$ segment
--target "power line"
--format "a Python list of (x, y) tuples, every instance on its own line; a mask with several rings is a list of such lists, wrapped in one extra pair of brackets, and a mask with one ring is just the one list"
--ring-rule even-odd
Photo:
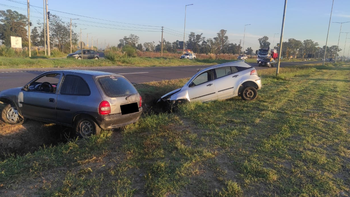
[[(53, 11), (65, 14), (76, 16), (88, 18), (96, 20), (100, 20), (116, 23), (118, 23), (132, 25), (137, 26), (154, 27), (158, 27), (158, 28), (162, 26), (145, 25), (141, 24), (138, 24), (128, 23), (116, 21), (103, 19), (87, 16), (76, 14), (71, 13), (57, 10), (53, 9), (50, 9), (50, 12)], [(8, 1), (24, 5), (27, 5), (23, 3), (13, 0), (6, 0)], [(43, 7), (33, 5), (29, 5), (32, 7), (35, 7), (43, 9), (41, 8)]]

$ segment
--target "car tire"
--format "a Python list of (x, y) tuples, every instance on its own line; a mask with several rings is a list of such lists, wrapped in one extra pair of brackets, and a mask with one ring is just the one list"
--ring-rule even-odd
[(96, 60), (100, 59), (96, 56), (96, 57), (93, 58)]
[(81, 60), (82, 58), (80, 56), (76, 59)]
[(255, 100), (258, 95), (258, 93), (256, 89), (256, 88), (249, 86), (245, 87), (242, 91), (241, 96), (243, 100), (245, 100), (250, 101)]
[(87, 138), (91, 136), (92, 135), (99, 135), (101, 131), (101, 129), (97, 124), (95, 121), (88, 117), (84, 116), (80, 118), (76, 121), (75, 128), (75, 130), (77, 135), (82, 138)]
[(12, 104), (7, 104), (3, 109), (1, 113), (1, 117), (3, 121), (9, 124), (15, 125), (19, 125), (23, 124), (24, 120), (24, 119), (18, 112), (17, 108), (11, 105)]

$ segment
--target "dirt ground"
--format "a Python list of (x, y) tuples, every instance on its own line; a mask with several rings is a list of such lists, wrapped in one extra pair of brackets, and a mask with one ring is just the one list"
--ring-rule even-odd
[[(21, 125), (12, 125), (4, 123), (0, 117), (0, 158), (2, 159), (10, 155), (21, 155), (38, 150), (42, 146), (47, 145), (45, 146), (54, 145), (63, 142), (65, 142), (71, 137), (72, 129), (57, 125), (53, 124), (46, 124), (39, 122), (31, 120), (27, 120)], [(2, 109), (4, 105), (0, 104), (0, 112)]]

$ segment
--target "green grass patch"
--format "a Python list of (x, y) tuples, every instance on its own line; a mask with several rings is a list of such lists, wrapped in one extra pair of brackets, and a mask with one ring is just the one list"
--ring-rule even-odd
[[(350, 65), (339, 64), (335, 65), (282, 68), (279, 77), (275, 77), (275, 69), (258, 70), (263, 82), (263, 88), (258, 91), (259, 95), (255, 101), (247, 102), (237, 98), (206, 103), (190, 103), (180, 106), (179, 111), (175, 113), (147, 113), (135, 124), (130, 125), (120, 131), (107, 131), (90, 139), (74, 141), (52, 147), (45, 147), (34, 153), (21, 156), (10, 156), (0, 162), (0, 194), (11, 194), (22, 190), (28, 195), (67, 196), (338, 196), (342, 194), (349, 195), (350, 173), (350, 101), (349, 97)], [(158, 82), (136, 85), (140, 93), (149, 100), (154, 99), (170, 90), (181, 87), (187, 79)]]

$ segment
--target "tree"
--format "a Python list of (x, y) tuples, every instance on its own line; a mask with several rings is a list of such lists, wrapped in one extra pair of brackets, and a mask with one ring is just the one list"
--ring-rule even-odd
[[(51, 42), (56, 41), (57, 43), (57, 47), (58, 47), (60, 51), (64, 51), (68, 52), (70, 47), (70, 24), (68, 23), (64, 23), (61, 19), (61, 18), (56, 15), (50, 15), (50, 40)], [(72, 43), (75, 44), (78, 42), (77, 34), (72, 30)]]
[(123, 41), (124, 39), (124, 45), (128, 45), (134, 47), (135, 49), (139, 41), (139, 37), (133, 34), (130, 34), (129, 37), (124, 36)]
[(270, 46), (270, 42), (268, 42), (268, 38), (269, 39), (267, 36), (263, 36), (263, 37), (258, 39), (260, 46), (260, 48), (263, 48), (261, 49), (265, 48), (269, 48)]
[(31, 36), (31, 41), (33, 46), (40, 46), (40, 37), (39, 33), (37, 29), (37, 27), (35, 27), (32, 29)]
[(119, 44), (117, 46), (118, 48), (122, 48), (126, 45), (125, 40), (126, 37), (123, 38), (125, 39), (119, 39)]
[(250, 47), (248, 47), (245, 52), (247, 55), (252, 55), (253, 53), (253, 49)]
[(299, 51), (303, 44), (302, 43), (300, 40), (297, 40), (293, 38), (289, 38), (291, 39), (288, 39), (288, 47), (290, 50), (290, 55), (294, 56), (294, 58), (296, 58), (298, 53), (299, 53)]
[(11, 42), (10, 37), (13, 36), (21, 37), (22, 38), (22, 42), (24, 46), (28, 46), (28, 40), (26, 27), (27, 23), (27, 17), (24, 15), (18, 13), (9, 9), (5, 11), (4, 10), (0, 10), (0, 40), (2, 40), (4, 45), (9, 46), (11, 46)]
[(145, 49), (145, 51), (154, 51), (155, 50), (155, 46), (154, 42), (145, 42), (143, 45)]
[(192, 51), (196, 53), (200, 52), (200, 43), (204, 41), (205, 39), (205, 37), (202, 37), (202, 34), (197, 34), (197, 35), (193, 32), (191, 32), (189, 36), (189, 40), (187, 42), (187, 48), (192, 50)]
[(214, 37), (214, 41), (219, 48), (219, 52), (224, 53), (224, 50), (227, 45), (228, 45), (229, 39), (228, 41), (228, 36), (226, 36), (227, 30), (222, 29), (218, 32), (220, 33), (217, 33), (217, 37)]
[(317, 50), (318, 44), (318, 43), (311, 40), (312, 39), (308, 39), (303, 41), (302, 52), (302, 57), (304, 58), (308, 58), (315, 57), (315, 54)]
[(142, 44), (138, 44), (136, 48), (141, 51), (143, 51), (143, 47)]

